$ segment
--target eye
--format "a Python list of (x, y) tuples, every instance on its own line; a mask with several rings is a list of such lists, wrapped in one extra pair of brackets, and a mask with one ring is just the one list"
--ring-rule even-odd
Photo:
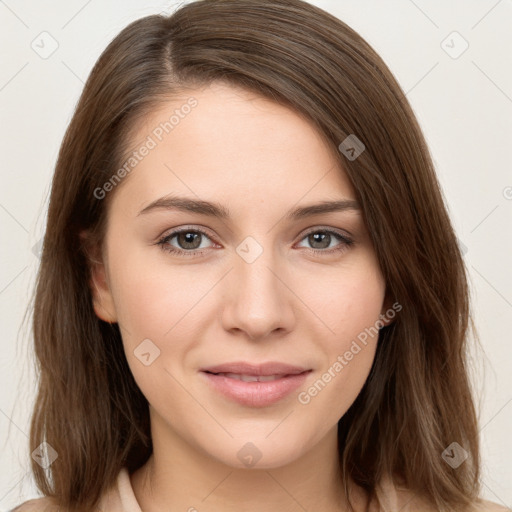
[[(204, 246), (202, 242), (204, 238), (211, 239), (205, 231), (196, 228), (192, 229), (188, 228), (181, 228), (183, 229), (176, 230), (163, 237), (158, 243), (164, 251), (187, 256), (195, 256), (203, 253), (202, 249), (208, 248), (210, 246)], [(173, 239), (176, 239), (177, 247), (171, 243)]]
[[(311, 248), (305, 247), (316, 253), (331, 253), (345, 250), (355, 243), (350, 238), (336, 231), (325, 229), (320, 229), (316, 228), (308, 233), (306, 235), (302, 240), (307, 240), (312, 246)], [(331, 243), (336, 241), (340, 242), (336, 245), (332, 246)]]
[[(203, 230), (196, 228), (184, 228), (175, 230), (161, 238), (157, 243), (164, 251), (189, 257), (198, 256), (202, 255), (210, 246), (202, 244), (205, 239), (211, 240), (210, 236)], [(306, 240), (313, 247), (304, 247), (308, 250), (316, 254), (330, 254), (339, 252), (347, 249), (355, 243), (345, 235), (330, 229), (321, 229), (317, 228), (308, 232), (301, 240)], [(335, 241), (339, 242), (333, 246)]]

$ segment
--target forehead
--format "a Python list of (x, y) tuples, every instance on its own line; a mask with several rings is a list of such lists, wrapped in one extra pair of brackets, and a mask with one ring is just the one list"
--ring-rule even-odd
[(296, 202), (306, 195), (311, 199), (331, 197), (353, 198), (354, 191), (332, 148), (312, 123), (290, 108), (267, 99), (253, 92), (220, 83), (214, 83), (205, 87), (189, 90), (163, 104), (144, 118), (143, 122), (134, 128), (130, 143), (133, 153), (144, 146), (151, 147), (137, 161), (119, 188), (116, 201), (128, 201), (137, 208), (167, 193), (194, 195), (201, 199), (229, 202), (235, 205), (238, 200), (269, 203)]

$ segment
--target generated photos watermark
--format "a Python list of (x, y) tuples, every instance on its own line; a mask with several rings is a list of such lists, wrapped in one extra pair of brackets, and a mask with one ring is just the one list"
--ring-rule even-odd
[(94, 190), (93, 194), (96, 199), (101, 200), (105, 198), (108, 192), (112, 191), (121, 181), (125, 177), (163, 140), (166, 135), (176, 128), (179, 124), (198, 104), (197, 98), (191, 97), (183, 104), (179, 108), (174, 110), (174, 114), (169, 117), (169, 119), (158, 124), (147, 137), (140, 147), (131, 154), (120, 168), (104, 183), (102, 187), (98, 187)]
[(358, 334), (357, 339), (352, 340), (349, 350), (345, 351), (343, 355), (338, 355), (337, 359), (319, 379), (306, 390), (299, 393), (297, 399), (302, 405), (306, 405), (326, 387), (328, 383), (332, 381), (368, 343), (368, 338), (376, 336), (381, 328), (385, 326), (387, 322), (393, 320), (398, 312), (402, 311), (402, 306), (399, 302), (395, 302), (371, 327), (365, 329)]

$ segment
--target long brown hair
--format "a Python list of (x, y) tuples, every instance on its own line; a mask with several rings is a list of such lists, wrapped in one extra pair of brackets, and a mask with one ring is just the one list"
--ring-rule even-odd
[[(70, 511), (92, 509), (125, 465), (131, 473), (145, 463), (152, 452), (148, 404), (132, 376), (124, 354), (118, 325), (102, 322), (94, 313), (90, 288), (90, 262), (80, 233), (89, 233), (88, 243), (100, 247), (105, 231), (106, 212), (114, 190), (102, 201), (95, 194), (122, 164), (133, 127), (160, 102), (183, 90), (221, 80), (255, 91), (306, 116), (327, 139), (354, 186), (387, 284), (387, 294), (403, 307), (395, 322), (381, 329), (375, 361), (361, 393), (339, 423), (339, 458), (345, 483), (349, 477), (374, 497), (376, 484), (387, 473), (440, 510), (463, 510), (477, 499), (480, 484), (477, 422), (466, 359), (469, 313), (467, 280), (463, 261), (422, 132), (405, 95), (384, 62), (360, 35), (334, 16), (301, 0), (205, 0), (188, 3), (170, 16), (150, 15), (128, 25), (107, 47), (92, 70), (64, 138), (56, 164), (34, 304), (34, 341), (39, 373), (38, 393), (31, 423), (30, 451), (46, 440), (59, 456), (46, 470), (32, 459), (32, 469), (38, 489)], [(441, 452), (455, 441), (468, 453), (468, 459), (456, 469), (445, 462)], [(355, 135), (366, 147), (357, 159), (347, 158), (337, 147), (350, 135)]]

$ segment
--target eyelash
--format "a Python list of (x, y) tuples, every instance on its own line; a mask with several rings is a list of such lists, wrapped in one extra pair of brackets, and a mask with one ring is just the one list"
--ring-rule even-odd
[[(210, 239), (210, 236), (204, 230), (197, 228), (183, 228), (174, 231), (161, 238), (157, 243), (163, 251), (174, 254), (181, 255), (188, 257), (196, 257), (202, 255), (206, 249), (192, 249), (187, 251), (173, 247), (168, 242), (176, 236), (182, 233), (199, 233)], [(354, 244), (354, 241), (343, 235), (333, 230), (317, 228), (306, 233), (300, 241), (312, 234), (320, 233), (325, 234), (334, 235), (341, 243), (335, 247), (330, 249), (322, 249), (306, 248), (307, 250), (316, 254), (328, 254), (330, 255), (346, 249)]]

